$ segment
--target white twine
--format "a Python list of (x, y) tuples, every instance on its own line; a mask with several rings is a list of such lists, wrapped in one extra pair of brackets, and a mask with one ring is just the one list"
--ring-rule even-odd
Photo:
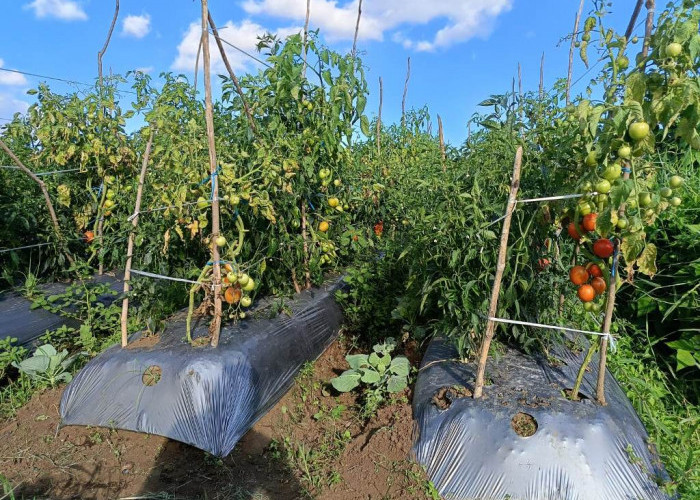
[[(44, 176), (56, 174), (74, 172), (78, 171), (82, 171), (90, 169), (94, 169), (99, 168), (96, 166), (89, 166), (91, 167), (78, 168), (62, 170), (51, 171), (45, 172), (37, 172), (33, 175), (40, 176)], [(0, 165), (0, 168), (18, 170), (21, 168), (17, 166), (10, 166)]]
[(608, 332), (598, 332), (582, 330), (566, 327), (552, 325), (548, 325), (500, 318), (488, 317), (490, 321), (534, 327), (558, 330), (562, 330), (591, 335), (606, 337), (609, 341), (609, 347), (612, 352), (616, 352), (616, 342), (614, 337)]
[(52, 244), (49, 242), (44, 242), (46, 243), (42, 243), (18, 247), (6, 249), (0, 249), (0, 253), (4, 253), (12, 251), (26, 249), (44, 246)]
[(535, 198), (528, 199), (516, 200), (516, 203), (524, 203), (545, 201), (549, 201), (565, 199), (578, 198), (582, 197), (587, 196), (597, 195), (599, 193), (594, 191), (594, 192), (583, 194), (573, 194), (556, 196)]
[(202, 284), (202, 282), (195, 281), (181, 278), (177, 278), (158, 274), (148, 272), (134, 269), (131, 269), (130, 272), (136, 274), (144, 276), (158, 279), (162, 279), (193, 284)]
[[(180, 205), (175, 205), (163, 206), (144, 210), (140, 211), (136, 211), (128, 217), (127, 222), (131, 222), (133, 219), (141, 214), (165, 210), (173, 208), (180, 208), (197, 204), (204, 203), (200, 201), (196, 201), (194, 202), (187, 202)], [(208, 205), (214, 201), (209, 199), (205, 201)], [(225, 199), (221, 198), (217, 198), (217, 201), (225, 201)]]

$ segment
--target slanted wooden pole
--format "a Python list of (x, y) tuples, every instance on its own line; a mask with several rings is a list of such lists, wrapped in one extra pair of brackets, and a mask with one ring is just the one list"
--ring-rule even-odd
[(362, 0), (359, 0), (358, 11), (355, 29), (354, 37), (353, 41), (352, 54), (353, 60), (356, 56), (356, 47), (359, 30), (361, 16), (362, 10)]
[(490, 319), (496, 316), (498, 308), (498, 301), (502, 279), (506, 264), (509, 232), (512, 217), (516, 204), (516, 199), (519, 188), (520, 174), (523, 150), (520, 145), (516, 152), (509, 197), (502, 229), (499, 252), (496, 271), (490, 301), (486, 330), (481, 346), (473, 397), (476, 399), (481, 397), (483, 390), (486, 366), (490, 345), (494, 335), (496, 323)]
[(201, 0), (202, 10), (202, 17), (201, 21), (202, 33), (203, 68), (205, 92), (205, 117), (208, 143), (210, 175), (212, 186), (212, 198), (211, 202), (212, 218), (211, 250), (213, 299), (214, 299), (214, 317), (210, 325), (211, 346), (218, 347), (222, 312), (220, 254), (216, 239), (220, 234), (220, 224), (217, 165), (211, 84), (210, 57), (208, 30), (208, 0)]
[(543, 97), (544, 91), (544, 68), (545, 54), (543, 51), (541, 58), (540, 70), (539, 77), (539, 95), (540, 101)]
[(566, 104), (570, 105), (570, 93), (573, 69), (574, 52), (580, 20), (582, 13), (585, 0), (580, 0), (579, 7), (575, 18), (574, 27), (572, 33), (569, 54), (566, 89)]
[(632, 14), (625, 33), (625, 37), (628, 43), (632, 34), (635, 25), (642, 6), (644, 4), (644, 0), (637, 0)]
[(213, 33), (223, 61), (236, 90), (240, 97), (243, 105), (244, 111), (247, 117), (250, 126), (253, 133), (257, 135), (257, 130), (250, 108), (247, 103), (242, 89), (240, 83), (231, 66), (225, 50), (220, 38), (214, 21), (210, 12), (208, 16), (208, 21)]
[(409, 81), (410, 77), (410, 57), (408, 57), (407, 62), (407, 71), (404, 88), (402, 102), (402, 107), (401, 124), (403, 128), (405, 125), (405, 107)]
[(383, 95), (383, 84), (382, 79), (383, 78), (379, 77), (379, 108), (378, 113), (377, 128), (376, 132), (377, 136), (377, 154), (380, 155), (381, 153), (381, 137), (382, 117)]
[(102, 48), (98, 53), (98, 75), (99, 85), (102, 86), (103, 78), (102, 59), (108, 47), (118, 16), (120, 5), (120, 1), (116, 0), (115, 10), (111, 24), (108, 33), (106, 40)]
[(139, 214), (141, 206), (143, 190), (153, 141), (154, 133), (153, 128), (149, 135), (144, 154), (140, 173), (132, 222), (133, 230), (130, 232), (127, 247), (127, 256), (124, 275), (123, 291), (125, 296), (122, 302), (121, 323), (121, 346), (126, 348), (128, 341), (128, 334), (127, 330), (128, 322), (128, 310), (129, 302), (128, 293), (130, 290), (130, 285), (132, 262), (134, 242), (139, 219)]
[[(614, 252), (610, 279), (608, 285), (608, 295), (606, 305), (606, 310), (602, 327), (601, 333), (610, 333), (613, 313), (615, 305), (617, 277), (619, 256), (619, 242), (616, 238), (614, 241)], [(602, 405), (606, 405), (605, 392), (605, 383), (606, 365), (608, 338), (604, 336), (601, 337), (599, 357), (599, 369), (596, 390), (596, 399)]]

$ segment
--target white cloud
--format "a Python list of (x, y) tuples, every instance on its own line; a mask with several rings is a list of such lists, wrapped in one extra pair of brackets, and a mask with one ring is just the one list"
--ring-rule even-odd
[(80, 5), (76, 1), (70, 0), (35, 0), (31, 3), (24, 6), (34, 10), (35, 14), (38, 18), (53, 17), (60, 19), (69, 21), (74, 20), (87, 20), (88, 16)]
[[(392, 39), (406, 48), (410, 48), (420, 51), (430, 51), (440, 48), (446, 48), (474, 37), (487, 35), (491, 30), (495, 17), (511, 8), (513, 0), (385, 0), (364, 3), (358, 38), (362, 40), (383, 40), (385, 33), (400, 29), (392, 34)], [(310, 24), (314, 27), (319, 27), (328, 40), (347, 40), (353, 38), (357, 13), (357, 0), (341, 2), (336, 0), (312, 0), (311, 5)], [(246, 0), (243, 4), (244, 10), (252, 15), (263, 15), (303, 22), (305, 15), (305, 2), (297, 0)], [(413, 40), (406, 35), (407, 28), (423, 25), (436, 21), (443, 21), (444, 25), (429, 40)]]
[(29, 103), (17, 98), (10, 93), (4, 92), (0, 92), (0, 116), (4, 118), (12, 118), (16, 112), (25, 113), (29, 107)]
[(150, 16), (147, 14), (138, 16), (134, 15), (129, 15), (123, 20), (122, 31), (122, 36), (129, 36), (137, 38), (142, 38), (150, 32)]
[(152, 66), (146, 66), (142, 67), (138, 67), (133, 70), (136, 72), (140, 72), (146, 74), (150, 74), (154, 69), (154, 67)]
[[(0, 85), (26, 85), (27, 83), (25, 76), (19, 73), (15, 73), (3, 71), (0, 71)], [(4, 67), (4, 61), (0, 57), (0, 68)]]
[[(221, 39), (227, 41), (243, 50), (255, 55), (257, 53), (256, 46), (258, 41), (257, 37), (271, 31), (258, 24), (247, 19), (238, 24), (228, 21), (225, 25), (217, 26)], [(197, 21), (190, 24), (177, 48), (178, 52), (175, 60), (171, 66), (174, 70), (193, 72), (201, 35), (201, 23)], [(247, 70), (258, 64), (249, 57), (224, 43), (227, 57), (234, 71)], [(212, 72), (227, 74), (214, 37), (210, 33), (209, 40)], [(297, 27), (279, 28), (275, 33), (281, 37), (299, 32), (301, 28)], [(200, 54), (199, 68), (201, 69), (202, 61)]]

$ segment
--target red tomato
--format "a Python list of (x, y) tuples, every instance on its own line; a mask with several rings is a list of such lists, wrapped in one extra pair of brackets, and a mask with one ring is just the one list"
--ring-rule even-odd
[(579, 298), (582, 302), (590, 302), (594, 299), (596, 295), (595, 290), (591, 285), (587, 284), (582, 284), (579, 288), (577, 293)]
[(590, 264), (586, 267), (590, 275), (595, 278), (602, 277), (602, 271), (598, 265), (593, 263), (588, 263)]
[(604, 279), (600, 277), (596, 277), (591, 281), (591, 285), (594, 289), (597, 295), (600, 295), (604, 293), (607, 287), (607, 286)]
[(601, 258), (608, 258), (612, 255), (614, 251), (614, 247), (612, 242), (609, 239), (603, 238), (596, 241), (593, 246), (593, 251), (595, 255)]
[(547, 258), (542, 258), (538, 260), (538, 266), (540, 271), (544, 271), (551, 263), (551, 261)]
[(573, 222), (571, 222), (568, 227), (568, 232), (571, 237), (576, 240), (580, 240), (581, 236), (579, 235)]
[(581, 285), (587, 282), (589, 278), (589, 274), (587, 270), (582, 266), (575, 266), (571, 268), (569, 275), (570, 280), (573, 284), (577, 285)]
[(383, 230), (384, 225), (383, 224), (383, 220), (381, 220), (376, 224), (374, 226), (374, 232), (376, 236), (381, 237)]
[(597, 215), (596, 213), (591, 213), (584, 216), (581, 226), (587, 231), (595, 231), (596, 227), (596, 223)]

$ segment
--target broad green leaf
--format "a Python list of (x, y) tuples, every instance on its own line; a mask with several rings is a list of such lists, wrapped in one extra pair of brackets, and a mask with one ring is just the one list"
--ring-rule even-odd
[(632, 233), (623, 239), (621, 245), (621, 252), (628, 267), (633, 266), (637, 258), (644, 248), (644, 241), (645, 235), (642, 231), (637, 233)]
[(369, 128), (369, 122), (368, 118), (364, 115), (362, 115), (360, 121), (360, 126), (361, 130), (364, 135), (369, 137), (370, 133)]
[(387, 391), (390, 393), (396, 393), (401, 391), (407, 387), (407, 378), (404, 376), (400, 376), (394, 375), (389, 378), (387, 385)]
[(407, 358), (402, 356), (400, 356), (393, 359), (390, 366), (390, 371), (396, 375), (401, 376), (408, 376), (410, 371), (410, 364)]
[(334, 388), (340, 392), (348, 392), (359, 386), (361, 377), (360, 373), (353, 370), (347, 370), (337, 377), (332, 379), (331, 383)]
[(368, 384), (376, 384), (381, 378), (380, 374), (376, 370), (365, 368), (361, 370), (362, 374), (361, 381)]
[(365, 354), (355, 354), (353, 355), (347, 355), (345, 358), (349, 365), (352, 369), (356, 370), (368, 364), (368, 356)]

